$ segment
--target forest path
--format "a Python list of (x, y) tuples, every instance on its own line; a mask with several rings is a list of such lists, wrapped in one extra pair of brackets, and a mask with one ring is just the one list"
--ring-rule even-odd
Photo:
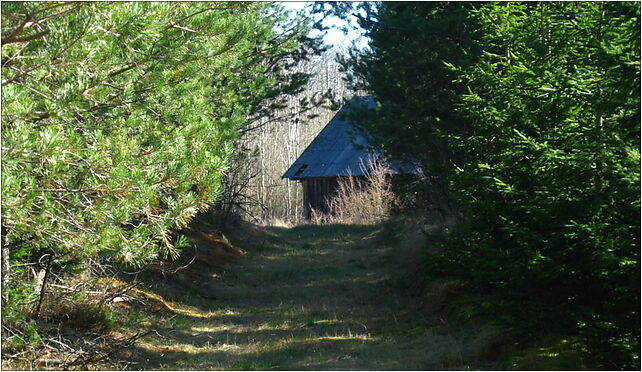
[(128, 368), (187, 370), (228, 370), (267, 369), (290, 370), (438, 369), (451, 368), (462, 361), (457, 355), (456, 338), (434, 332), (438, 328), (421, 326), (403, 304), (408, 298), (396, 293), (391, 276), (395, 269), (392, 248), (382, 243), (380, 226), (331, 225), (327, 226), (306, 225), (288, 229), (271, 227), (258, 243), (245, 254), (226, 266), (207, 288), (213, 299), (194, 300), (190, 305), (209, 315), (202, 317), (180, 314), (156, 316), (143, 322), (153, 333), (145, 337), (137, 351), (129, 356), (136, 362)]

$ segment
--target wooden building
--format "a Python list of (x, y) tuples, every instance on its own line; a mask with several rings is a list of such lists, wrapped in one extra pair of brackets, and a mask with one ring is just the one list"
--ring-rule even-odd
[[(371, 159), (376, 159), (380, 156), (376, 150), (372, 150), (368, 143), (367, 139), (352, 127), (349, 112), (358, 110), (375, 108), (374, 99), (368, 96), (353, 98), (335, 115), (284, 174), (282, 178), (299, 181), (302, 185), (303, 191), (303, 214), (305, 218), (310, 218), (312, 209), (328, 213), (328, 207), (326, 202), (337, 190), (339, 177), (363, 177), (369, 172), (368, 165)], [(391, 174), (413, 174), (422, 172), (417, 166), (406, 164), (398, 164), (390, 167)]]

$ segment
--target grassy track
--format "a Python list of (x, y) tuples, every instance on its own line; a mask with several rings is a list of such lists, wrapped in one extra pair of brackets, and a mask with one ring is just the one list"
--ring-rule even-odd
[(462, 367), (461, 348), (456, 335), (445, 335), (438, 324), (430, 328), (406, 310), (403, 297), (397, 294), (391, 279), (395, 262), (393, 249), (383, 244), (376, 226), (310, 226), (288, 229), (270, 228), (247, 254), (238, 258), (213, 277), (206, 288), (214, 299), (205, 299), (186, 292), (181, 298), (195, 310), (195, 316), (180, 314), (159, 314), (132, 319), (140, 327), (154, 331), (124, 357), (137, 362), (128, 368), (183, 370), (188, 369), (262, 369), (298, 370), (313, 369), (438, 369)]
[[(593, 370), (596, 365), (580, 338), (542, 332), (539, 338), (515, 331), (518, 319), (500, 311), (484, 311), (490, 302), (502, 300), (466, 289), (463, 281), (437, 278), (427, 279), (421, 270), (412, 276), (413, 250), (426, 248), (426, 242), (409, 233), (415, 228), (398, 221), (378, 226), (301, 226), (290, 229), (246, 226), (232, 247), (223, 236), (211, 233), (212, 227), (201, 219), (193, 224), (187, 235), (193, 245), (177, 262), (161, 262), (129, 277), (105, 279), (112, 290), (130, 286), (120, 280), (140, 283), (113, 305), (106, 318), (74, 313), (75, 320), (101, 319), (113, 326), (108, 334), (89, 333), (83, 337), (76, 328), (57, 328), (63, 340), (93, 359), (78, 359), (78, 352), (35, 354), (23, 364), (5, 365), (20, 369), (47, 368), (62, 365), (85, 369), (186, 370), (442, 370), (446, 369)], [(127, 340), (136, 340), (131, 347)]]

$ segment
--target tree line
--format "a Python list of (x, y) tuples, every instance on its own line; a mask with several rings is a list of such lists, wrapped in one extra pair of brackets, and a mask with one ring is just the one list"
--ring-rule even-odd
[(336, 55), (343, 53), (340, 48), (334, 47), (293, 67), (292, 71), (308, 74), (310, 78), (301, 91), (294, 95), (290, 95), (283, 106), (275, 110), (273, 115), (259, 118), (255, 130), (248, 131), (242, 136), (236, 149), (230, 171), (226, 180), (225, 203), (229, 203), (233, 210), (245, 219), (265, 223), (277, 220), (295, 222), (302, 218), (302, 189), (298, 183), (280, 178), (284, 173), (331, 119), (341, 103), (352, 94), (342, 77)]
[(453, 205), (463, 216), (457, 226), (438, 240), (441, 251), (426, 260), (425, 275), (462, 278), (477, 291), (499, 295), (504, 301), (489, 311), (514, 314), (514, 326), (529, 335), (545, 329), (551, 332), (565, 332), (583, 337), (598, 355), (603, 368), (640, 368), (640, 4), (628, 2), (468, 3), (385, 3), (317, 5), (319, 13), (357, 16), (371, 43), (366, 51), (353, 50), (344, 62), (353, 88), (370, 91), (380, 105), (368, 115), (361, 114), (359, 125), (390, 158), (417, 160), (432, 180), (428, 191), (438, 203)]

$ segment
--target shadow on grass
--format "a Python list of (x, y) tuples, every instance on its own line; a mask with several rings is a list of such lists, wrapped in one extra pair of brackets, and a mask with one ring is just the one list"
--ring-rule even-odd
[(248, 254), (238, 257), (220, 270), (204, 267), (202, 280), (193, 282), (191, 287), (179, 286), (169, 278), (155, 283), (154, 289), (180, 303), (212, 315), (206, 318), (190, 317), (167, 311), (147, 316), (137, 327), (155, 331), (121, 358), (137, 361), (129, 369), (209, 370), (409, 370), (484, 369), (543, 366), (554, 370), (556, 366), (583, 368), (587, 365), (565, 345), (554, 348), (538, 347), (503, 362), (496, 359), (514, 344), (505, 329), (496, 327), (493, 322), (476, 316), (474, 311), (490, 299), (465, 296), (455, 282), (436, 283), (428, 295), (401, 291), (409, 284), (395, 283), (399, 273), (397, 244), (404, 230), (398, 225), (386, 223), (372, 226), (354, 225), (306, 225), (289, 228), (267, 227), (264, 235), (255, 235), (246, 241)]
[(308, 224), (304, 225), (300, 225), (292, 228), (269, 227), (266, 229), (278, 233), (283, 239), (304, 239), (322, 237), (336, 237), (340, 238), (361, 237), (374, 232), (381, 227), (378, 225), (359, 225), (339, 224), (321, 225)]
[(366, 361), (363, 352), (371, 347), (377, 340), (356, 336), (318, 336), (320, 337), (297, 338), (285, 337), (279, 342), (274, 344), (260, 343), (256, 344), (224, 343), (212, 343), (210, 347), (180, 351), (172, 350), (163, 346), (155, 347), (147, 347), (139, 346), (129, 352), (142, 362), (130, 365), (129, 369), (170, 369), (187, 370), (191, 369), (208, 370), (214, 369), (235, 370), (304, 370), (335, 369), (342, 365), (352, 369), (357, 369), (361, 366), (369, 366), (375, 368), (386, 365), (385, 363), (377, 363), (375, 358), (370, 357)]
[[(394, 268), (389, 258), (390, 250), (377, 236), (382, 226), (342, 225), (304, 225), (288, 229), (270, 227), (262, 249), (238, 258), (219, 271), (217, 277), (201, 284), (200, 292), (207, 291), (215, 300), (193, 299), (193, 291), (182, 291), (157, 285), (158, 291), (173, 292), (182, 303), (213, 314), (208, 319), (192, 318), (167, 312), (155, 315), (147, 327), (158, 333), (132, 352), (132, 358), (142, 363), (131, 368), (162, 369), (386, 369), (426, 368), (422, 349), (404, 344), (409, 339), (400, 331), (393, 338), (391, 329), (396, 327), (404, 311), (390, 284), (390, 273)], [(408, 353), (418, 353), (407, 358)]]

